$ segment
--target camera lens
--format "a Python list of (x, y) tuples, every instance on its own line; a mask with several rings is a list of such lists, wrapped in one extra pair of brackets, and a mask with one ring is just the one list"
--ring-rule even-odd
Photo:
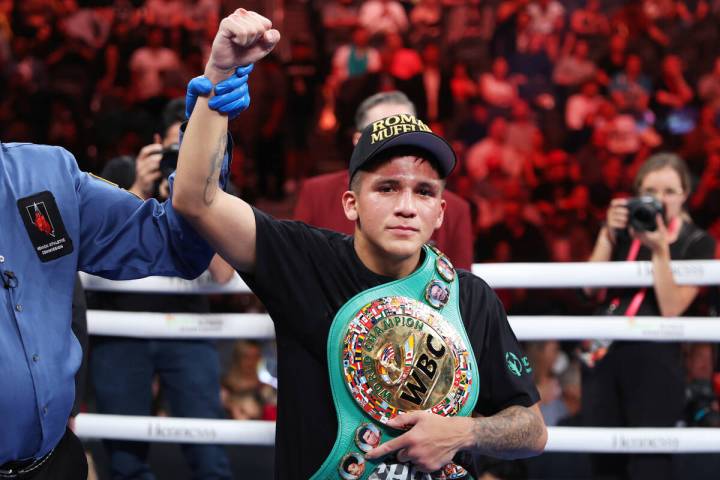
[(638, 231), (655, 231), (657, 228), (656, 216), (659, 214), (664, 215), (664, 208), (661, 202), (652, 196), (643, 196), (629, 199), (627, 205), (629, 212), (629, 223), (632, 228)]

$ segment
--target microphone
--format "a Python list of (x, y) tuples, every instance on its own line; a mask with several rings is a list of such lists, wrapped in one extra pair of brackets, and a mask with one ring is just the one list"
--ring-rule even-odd
[(18, 287), (18, 280), (16, 276), (13, 271), (3, 270), (2, 273), (2, 277), (3, 287), (6, 289), (12, 289)]

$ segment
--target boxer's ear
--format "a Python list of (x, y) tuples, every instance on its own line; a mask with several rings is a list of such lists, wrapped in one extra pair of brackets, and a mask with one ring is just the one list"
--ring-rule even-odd
[(356, 222), (359, 218), (357, 210), (357, 198), (356, 193), (351, 190), (347, 190), (349, 191), (344, 192), (342, 198), (342, 203), (345, 215), (348, 220), (352, 222)]

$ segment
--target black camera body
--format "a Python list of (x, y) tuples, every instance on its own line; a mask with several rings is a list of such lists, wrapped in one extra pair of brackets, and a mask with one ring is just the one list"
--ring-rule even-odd
[(159, 169), (162, 175), (156, 181), (153, 190), (153, 197), (160, 200), (164, 200), (164, 198), (160, 197), (160, 186), (164, 179), (165, 180), (176, 170), (179, 153), (179, 144), (172, 144), (157, 152), (162, 154)]
[(627, 206), (629, 213), (629, 226), (638, 231), (655, 231), (657, 227), (656, 217), (658, 213), (664, 217), (665, 213), (664, 205), (657, 199), (651, 196), (641, 196), (628, 199)]
[(179, 153), (179, 144), (174, 143), (162, 149), (162, 156), (159, 167), (163, 178), (167, 178), (176, 170)]

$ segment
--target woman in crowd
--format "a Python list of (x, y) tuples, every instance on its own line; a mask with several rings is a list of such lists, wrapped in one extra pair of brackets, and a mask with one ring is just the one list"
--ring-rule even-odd
[[(614, 199), (609, 206), (606, 225), (601, 228), (590, 261), (605, 261), (644, 260), (652, 263), (653, 286), (648, 288), (632, 288), (597, 290), (586, 288), (585, 292), (602, 303), (604, 313), (611, 315), (641, 315), (675, 317), (686, 313), (698, 294), (698, 286), (676, 284), (671, 269), (670, 260), (711, 259), (714, 253), (714, 240), (703, 230), (693, 224), (683, 208), (690, 192), (690, 177), (687, 166), (681, 158), (673, 154), (661, 153), (649, 157), (639, 169), (634, 182), (635, 193), (640, 197), (651, 197), (659, 202), (654, 208), (649, 202), (636, 209), (637, 199)], [(672, 427), (682, 418), (684, 403), (684, 379), (680, 344), (653, 342), (615, 342), (584, 356), (588, 366), (584, 369), (583, 394), (583, 416), (588, 425), (612, 427)], [(651, 478), (655, 480), (673, 477), (671, 455), (637, 455), (597, 456), (592, 463), (595, 476), (605, 478)]]

